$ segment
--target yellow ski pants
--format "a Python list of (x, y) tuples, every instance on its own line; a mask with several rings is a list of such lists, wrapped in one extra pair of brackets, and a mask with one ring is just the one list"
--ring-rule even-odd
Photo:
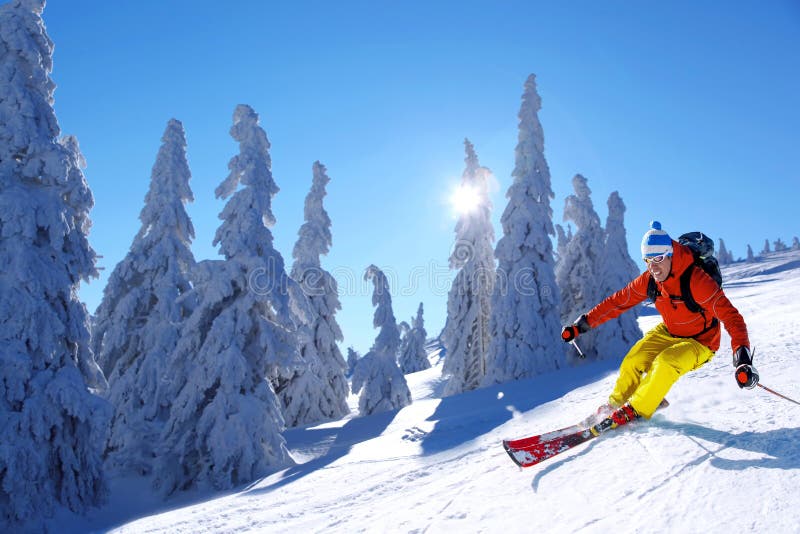
[(694, 339), (673, 337), (661, 322), (633, 346), (621, 363), (619, 376), (609, 401), (612, 406), (619, 406), (627, 402), (643, 417), (650, 418), (675, 382), (683, 375), (702, 366), (714, 356), (714, 352)]

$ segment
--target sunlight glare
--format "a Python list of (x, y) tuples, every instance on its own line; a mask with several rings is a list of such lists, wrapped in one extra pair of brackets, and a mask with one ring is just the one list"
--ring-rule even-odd
[(460, 216), (468, 214), (476, 210), (480, 203), (480, 196), (476, 188), (464, 185), (458, 186), (450, 197), (450, 203), (455, 213)]

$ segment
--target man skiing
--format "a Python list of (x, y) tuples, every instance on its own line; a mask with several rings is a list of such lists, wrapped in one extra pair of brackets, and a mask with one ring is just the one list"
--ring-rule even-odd
[[(619, 377), (606, 405), (600, 407), (598, 414), (607, 421), (602, 430), (622, 425), (638, 417), (650, 418), (675, 382), (684, 374), (700, 367), (711, 359), (720, 346), (720, 320), (731, 337), (736, 380), (739, 387), (751, 389), (758, 383), (758, 374), (752, 363), (747, 328), (741, 315), (730, 302), (717, 282), (701, 268), (694, 266), (695, 260), (691, 248), (672, 240), (657, 221), (653, 221), (641, 244), (642, 256), (647, 265), (646, 271), (562, 330), (562, 339), (569, 343), (579, 335), (619, 315), (648, 298), (648, 284), (652, 289), (651, 277), (655, 282), (655, 306), (663, 320), (632, 347), (621, 363)], [(697, 312), (691, 311), (682, 292), (680, 277), (688, 269), (693, 269), (688, 279), (691, 296), (700, 308)]]

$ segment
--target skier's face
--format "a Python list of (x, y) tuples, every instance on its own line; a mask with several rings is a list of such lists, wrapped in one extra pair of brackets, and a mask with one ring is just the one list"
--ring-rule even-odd
[(657, 282), (663, 282), (669, 275), (671, 268), (671, 256), (664, 256), (661, 261), (648, 261), (647, 266), (648, 270)]

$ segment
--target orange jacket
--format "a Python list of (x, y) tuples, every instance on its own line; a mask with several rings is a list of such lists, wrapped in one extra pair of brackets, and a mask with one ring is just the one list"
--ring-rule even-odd
[[(701, 312), (695, 313), (689, 311), (681, 299), (680, 276), (693, 262), (693, 257), (690, 249), (673, 241), (673, 253), (671, 270), (666, 280), (657, 284), (660, 294), (654, 303), (668, 330), (674, 337), (691, 337), (715, 352), (719, 349), (721, 337), (719, 323), (711, 327), (714, 317), (723, 323), (731, 338), (731, 346), (734, 352), (741, 346), (750, 347), (746, 324), (738, 311), (730, 302), (722, 290), (711, 277), (700, 268), (694, 268), (690, 279), (691, 295), (702, 308)], [(593, 328), (619, 315), (647, 298), (647, 289), (651, 274), (646, 270), (625, 287), (604, 300), (587, 313), (588, 324)]]

